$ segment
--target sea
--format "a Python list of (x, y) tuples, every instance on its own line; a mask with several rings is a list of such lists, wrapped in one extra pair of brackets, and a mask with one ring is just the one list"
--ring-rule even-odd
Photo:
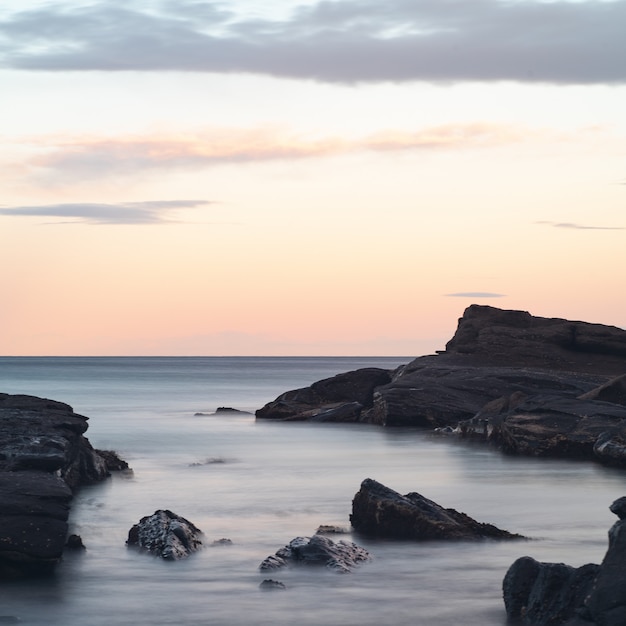
[[(0, 357), (0, 392), (35, 395), (65, 402), (90, 419), (87, 436), (95, 448), (116, 450), (130, 464), (133, 472), (117, 474), (103, 483), (80, 489), (73, 500), (69, 530), (81, 536), (87, 550), (67, 554), (50, 579), (0, 583), (0, 622), (39, 626), (294, 626), (428, 626), (503, 626), (506, 622), (501, 582), (509, 566), (521, 556), (576, 566), (601, 561), (607, 549), (607, 531), (616, 520), (608, 505), (626, 493), (625, 476), (621, 471), (586, 462), (510, 457), (490, 447), (411, 428), (386, 428), (372, 425), (255, 421), (254, 411), (285, 391), (309, 385), (319, 379), (363, 367), (393, 368), (412, 360), (408, 357), (363, 358), (219, 357), (160, 358)], [(352, 500), (364, 478), (372, 478), (401, 493), (418, 492), (441, 505), (528, 537), (526, 541), (428, 542), (374, 540), (352, 533), (349, 521)], [(347, 575), (321, 568), (299, 567), (267, 573), (259, 571), (260, 562), (297, 536), (311, 536), (321, 524), (343, 527), (347, 534), (336, 536), (367, 548), (372, 558)], [(169, 509), (196, 524), (204, 533), (204, 548), (184, 561), (166, 562), (125, 546), (130, 526), (159, 509)], [(282, 582), (286, 589), (267, 591), (259, 586), (266, 577)], [(235, 408), (242, 412), (215, 412), (218, 407)]]

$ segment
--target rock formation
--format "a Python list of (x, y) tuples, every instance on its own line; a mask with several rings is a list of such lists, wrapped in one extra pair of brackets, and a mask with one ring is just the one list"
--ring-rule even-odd
[(432, 540), (473, 540), (490, 538), (495, 539), (522, 539), (523, 537), (498, 528), (490, 524), (478, 522), (465, 514), (452, 509), (446, 509), (416, 492), (403, 495), (369, 478), (363, 481), (359, 491), (353, 499), (350, 520), (355, 530), (364, 535), (383, 538), (423, 541)]
[(324, 566), (340, 573), (347, 573), (352, 571), (358, 564), (369, 560), (369, 553), (364, 549), (351, 542), (345, 541), (334, 542), (330, 539), (322, 535), (315, 535), (311, 537), (298, 537), (272, 555), (266, 558), (259, 567), (261, 571), (275, 570), (291, 564)]
[(626, 343), (626, 331), (615, 327), (561, 319), (536, 317), (522, 311), (508, 311), (486, 306), (471, 305), (464, 313), (454, 336), (441, 353), (418, 358), (394, 371), (376, 370), (357, 370), (315, 383), (310, 387), (285, 393), (256, 412), (259, 419), (360, 421), (385, 426), (409, 426), (433, 429), (484, 440), (508, 453), (541, 456), (560, 456), (592, 459), (606, 463), (626, 465)]
[(540, 563), (530, 557), (522, 557), (513, 563), (506, 574), (503, 583), (503, 597), (508, 618), (529, 625), (550, 626), (583, 624), (601, 626), (624, 626), (626, 622), (626, 571), (624, 567), (626, 560), (626, 497), (622, 497), (611, 505), (610, 510), (620, 518), (609, 531), (609, 546), (601, 565), (589, 564), (576, 568), (559, 563)]
[(68, 534), (68, 518), (73, 491), (81, 485), (97, 482), (109, 476), (109, 471), (126, 465), (113, 453), (101, 453), (93, 448), (83, 434), (87, 429), (87, 418), (77, 414), (67, 404), (31, 396), (0, 394), (0, 578), (41, 575), (50, 573), (61, 558)]
[(168, 510), (157, 510), (154, 514), (144, 517), (130, 529), (128, 534), (127, 545), (137, 547), (165, 560), (178, 560), (188, 557), (202, 546), (201, 536), (202, 532), (188, 520)]

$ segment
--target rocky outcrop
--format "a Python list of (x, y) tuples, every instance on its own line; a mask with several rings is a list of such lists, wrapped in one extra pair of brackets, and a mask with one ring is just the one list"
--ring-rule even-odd
[(0, 471), (0, 578), (15, 578), (25, 576), (37, 576), (50, 574), (61, 558), (67, 540), (68, 528), (67, 521), (73, 492), (62, 479), (52, 474), (40, 471)]
[[(626, 465), (625, 433), (626, 415), (626, 331), (615, 327), (561, 319), (535, 317), (524, 311), (509, 311), (487, 306), (472, 305), (464, 312), (454, 336), (441, 353), (418, 358), (388, 374), (390, 379), (385, 383), (385, 375), (364, 377), (361, 370), (344, 374), (280, 396), (257, 412), (257, 418), (357, 421), (389, 427), (404, 426), (427, 428), (483, 440), (510, 454), (585, 458), (616, 465)], [(365, 401), (346, 383), (355, 380), (365, 383), (359, 388), (367, 393)], [(340, 394), (329, 393), (333, 385), (342, 389)]]
[(81, 485), (97, 482), (109, 476), (110, 466), (124, 463), (113, 453), (105, 454), (106, 458), (93, 448), (84, 435), (87, 428), (87, 418), (75, 413), (68, 404), (31, 396), (0, 394), (0, 577), (36, 576), (50, 573), (61, 558), (67, 538), (68, 528), (67, 522), (73, 491)]
[(372, 407), (374, 389), (391, 381), (391, 372), (380, 368), (364, 368), (319, 381), (308, 387), (286, 392), (256, 412), (257, 419), (268, 419), (288, 421), (301, 421), (305, 420), (350, 422), (359, 421), (362, 410)]
[(298, 537), (272, 555), (266, 558), (259, 566), (261, 571), (266, 571), (279, 569), (291, 564), (324, 566), (340, 573), (349, 573), (359, 564), (370, 559), (369, 553), (363, 548), (351, 542), (343, 540), (335, 542), (325, 536), (317, 534), (311, 537)]
[(626, 560), (626, 496), (614, 501), (610, 508), (620, 519), (609, 531), (609, 546), (601, 565), (588, 564), (578, 568), (574, 568), (561, 563), (541, 563), (529, 557), (522, 557), (513, 563), (506, 574), (503, 583), (503, 598), (508, 618), (526, 624), (539, 626), (569, 624), (583, 624), (601, 626), (623, 626), (626, 622), (626, 571), (624, 567)]
[(168, 510), (157, 510), (154, 514), (144, 517), (128, 531), (127, 546), (134, 546), (166, 560), (179, 560), (187, 557), (202, 547), (201, 537), (202, 532), (188, 520)]
[(384, 538), (422, 541), (435, 540), (519, 539), (523, 537), (488, 524), (478, 522), (465, 514), (452, 509), (446, 509), (416, 492), (403, 495), (370, 478), (363, 480), (359, 491), (353, 499), (350, 520), (355, 530), (365, 535)]

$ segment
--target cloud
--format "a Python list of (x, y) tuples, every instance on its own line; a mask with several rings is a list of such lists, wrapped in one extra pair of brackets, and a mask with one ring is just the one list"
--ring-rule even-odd
[(143, 171), (201, 168), (213, 165), (272, 161), (334, 156), (366, 151), (382, 152), (416, 150), (444, 150), (492, 146), (527, 140), (534, 135), (532, 130), (503, 125), (480, 123), (442, 125), (414, 131), (383, 131), (361, 138), (347, 139), (333, 136), (317, 138), (297, 135), (278, 128), (217, 130), (213, 129), (187, 134), (157, 136), (153, 134), (116, 137), (111, 138), (95, 137), (60, 138), (54, 137), (22, 138), (21, 145), (31, 144), (39, 153), (26, 162), (27, 167), (38, 171), (35, 177), (45, 178), (46, 183), (80, 179), (85, 180), (110, 176), (127, 177)]
[(0, 207), (0, 215), (16, 217), (26, 217), (33, 216), (57, 218), (69, 218), (74, 222), (79, 222), (93, 224), (154, 224), (168, 222), (167, 215), (172, 211), (178, 209), (193, 208), (210, 203), (208, 201), (200, 200), (168, 200), (166, 201), (152, 201), (111, 204), (95, 203), (73, 203), (4, 207)]
[(588, 225), (584, 225), (575, 223), (567, 222), (558, 222), (542, 221), (536, 223), (540, 224), (549, 225), (558, 228), (570, 229), (589, 230), (626, 230), (626, 227), (618, 226), (608, 226)]
[(493, 293), (489, 292), (477, 292), (463, 292), (444, 294), (448, 297), (473, 298), (495, 298), (506, 297), (506, 294)]
[(86, 4), (63, 1), (9, 14), (0, 20), (0, 67), (29, 70), (178, 71), (261, 74), (289, 78), (344, 83), (380, 81), (513, 81), (571, 84), (626, 82), (626, 39), (623, 26), (626, 22), (626, 0), (573, 2), (566, 0), (547, 2), (536, 0), (395, 0), (389, 3), (378, 0), (323, 1), (298, 7), (284, 17), (252, 17), (224, 9), (222, 5), (196, 0), (130, 1), (123, 7), (112, 0), (101, 0)]

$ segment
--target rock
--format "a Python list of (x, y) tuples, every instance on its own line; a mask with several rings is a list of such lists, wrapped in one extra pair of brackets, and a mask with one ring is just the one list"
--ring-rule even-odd
[(626, 622), (626, 570), (624, 566), (626, 562), (626, 496), (617, 500), (610, 506), (610, 510), (620, 518), (610, 529), (608, 535), (608, 549), (599, 569), (586, 602), (586, 606), (592, 619), (600, 626), (623, 626)]
[(214, 546), (228, 546), (233, 545), (233, 543), (231, 539), (227, 538), (221, 538), (213, 541), (211, 545)]
[(108, 476), (106, 464), (83, 435), (88, 426), (86, 417), (76, 414), (70, 406), (63, 403), (31, 396), (0, 394), (0, 471), (37, 470), (50, 473), (58, 473), (71, 488), (100, 481)]
[(503, 582), (503, 596), (507, 617), (511, 620), (520, 620), (525, 624), (533, 624), (542, 626), (564, 624), (577, 617), (588, 617), (585, 601), (599, 568), (596, 564), (588, 564), (576, 569), (561, 563), (541, 563), (529, 557), (521, 557), (508, 569)]
[(61, 559), (68, 532), (68, 518), (72, 493), (67, 484), (57, 476), (39, 471), (10, 471), (0, 473), (0, 578), (14, 578), (28, 576), (38, 576), (50, 574)]
[(308, 565), (320, 565), (341, 573), (351, 572), (357, 565), (370, 559), (368, 552), (354, 543), (342, 540), (336, 543), (323, 535), (315, 535), (311, 537), (298, 537), (272, 555), (267, 558), (261, 563), (260, 568), (263, 571), (279, 569), (289, 564)]
[(262, 590), (266, 591), (270, 590), (286, 590), (287, 587), (282, 582), (271, 579), (266, 579), (261, 582), (259, 586)]
[(350, 521), (357, 532), (374, 537), (422, 541), (431, 540), (474, 540), (490, 538), (497, 539), (522, 539), (523, 537), (498, 528), (492, 525), (478, 522), (468, 516), (453, 509), (446, 509), (417, 493), (402, 495), (372, 479), (368, 478), (363, 481), (360, 489), (353, 499)]
[(119, 456), (116, 451), (108, 450), (96, 450), (97, 454), (104, 460), (106, 468), (108, 472), (118, 472), (127, 471), (132, 472), (127, 462), (121, 458)]
[(618, 377), (613, 378), (604, 384), (580, 396), (579, 400), (591, 400), (607, 402), (614, 404), (618, 404), (626, 406), (626, 374)]
[(372, 406), (374, 388), (391, 382), (391, 372), (380, 368), (363, 368), (319, 381), (308, 387), (286, 392), (256, 412), (257, 419), (291, 420), (344, 421), (358, 421), (362, 410)]
[(84, 544), (80, 535), (72, 534), (67, 537), (66, 548), (70, 550), (81, 551), (86, 549)]
[(321, 525), (316, 529), (316, 534), (347, 534), (349, 530), (341, 526), (331, 525)]
[(626, 496), (615, 501), (609, 508), (620, 518), (609, 531), (609, 546), (601, 565), (589, 564), (576, 568), (560, 563), (541, 563), (528, 556), (517, 559), (508, 570), (503, 581), (503, 599), (509, 620), (521, 620), (522, 624), (537, 625), (586, 624), (600, 626), (624, 626), (626, 622), (626, 571), (624, 567), (626, 560)]
[[(257, 412), (257, 418), (324, 421), (357, 421), (389, 427), (420, 427), (482, 440), (509, 454), (581, 458), (617, 465), (624, 465), (626, 433), (621, 433), (621, 422), (626, 420), (626, 331), (615, 327), (561, 319), (536, 317), (527, 312), (472, 305), (465, 310), (454, 336), (439, 354), (420, 357), (390, 373), (384, 370), (357, 370), (315, 383), (309, 387), (284, 393)], [(609, 438), (597, 439), (604, 433), (613, 433)]]
[(127, 542), (128, 546), (136, 546), (166, 560), (179, 560), (187, 557), (201, 547), (202, 543), (200, 537), (202, 532), (190, 522), (168, 510), (157, 510), (153, 515), (144, 517), (129, 530)]
[(12, 395), (1, 393), (0, 398), (0, 578), (45, 575), (51, 573), (61, 558), (67, 538), (68, 527), (67, 522), (73, 491), (82, 485), (101, 481), (110, 475), (107, 460), (93, 448), (84, 435), (87, 428), (87, 418), (75, 413), (69, 405), (52, 400), (23, 395)]

